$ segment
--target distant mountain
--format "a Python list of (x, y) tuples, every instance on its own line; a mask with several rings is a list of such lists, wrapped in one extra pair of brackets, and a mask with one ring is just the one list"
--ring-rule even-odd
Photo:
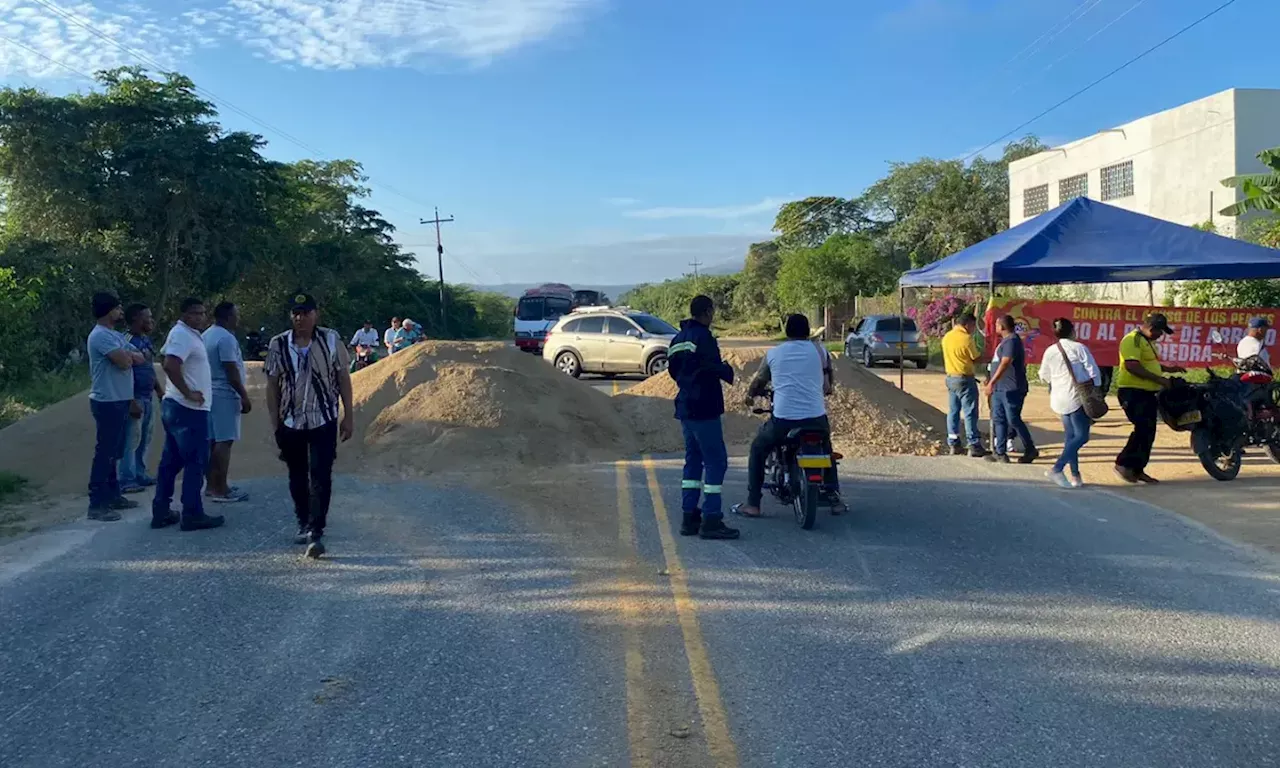
[[(526, 290), (550, 281), (542, 281), (535, 283), (507, 283), (487, 285), (469, 285), (472, 289), (500, 294), (513, 298), (521, 297)], [(600, 290), (613, 300), (636, 287), (640, 283), (603, 285), (595, 283), (585, 283), (565, 281), (575, 289)], [(741, 260), (735, 259), (706, 266), (701, 270), (701, 274), (712, 275), (727, 275), (741, 271), (743, 264)]]

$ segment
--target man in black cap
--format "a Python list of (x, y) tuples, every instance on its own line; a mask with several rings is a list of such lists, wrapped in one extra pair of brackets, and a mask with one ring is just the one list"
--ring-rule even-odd
[[(306, 556), (318, 559), (326, 550), (322, 541), (331, 497), (332, 471), (339, 435), (344, 442), (353, 435), (353, 399), (347, 351), (336, 330), (317, 326), (318, 308), (314, 297), (298, 292), (290, 302), (292, 329), (273, 338), (269, 344), (266, 371), (268, 378), (267, 405), (280, 457), (288, 465), (290, 490), (298, 523), (297, 544), (307, 544)], [(338, 400), (343, 404), (340, 422)]]
[(1119, 402), (1133, 426), (1133, 430), (1125, 446), (1117, 456), (1114, 470), (1119, 478), (1130, 484), (1159, 482), (1145, 472), (1155, 440), (1158, 420), (1157, 392), (1172, 385), (1165, 373), (1185, 373), (1185, 369), (1179, 366), (1166, 366), (1161, 364), (1155, 343), (1165, 336), (1173, 336), (1174, 332), (1163, 313), (1153, 313), (1148, 315), (1143, 325), (1133, 330), (1122, 339), (1119, 348), (1120, 366), (1114, 378)]

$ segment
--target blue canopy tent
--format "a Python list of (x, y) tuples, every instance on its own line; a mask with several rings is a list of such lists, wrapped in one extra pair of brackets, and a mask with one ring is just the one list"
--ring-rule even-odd
[(996, 285), (1127, 282), (1168, 280), (1280, 278), (1280, 251), (1147, 216), (1085, 198), (1077, 198), (937, 262), (905, 273), (900, 280), (900, 306), (907, 287), (989, 286), (993, 296)]

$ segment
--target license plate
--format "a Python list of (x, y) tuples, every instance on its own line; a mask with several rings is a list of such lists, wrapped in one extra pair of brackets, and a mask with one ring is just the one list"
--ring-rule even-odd
[(830, 455), (810, 455), (808, 456), (801, 456), (797, 457), (798, 466), (802, 468), (828, 468), (832, 466)]
[(1196, 410), (1185, 413), (1176, 420), (1176, 424), (1179, 426), (1184, 426), (1201, 422), (1202, 417), (1201, 412)]

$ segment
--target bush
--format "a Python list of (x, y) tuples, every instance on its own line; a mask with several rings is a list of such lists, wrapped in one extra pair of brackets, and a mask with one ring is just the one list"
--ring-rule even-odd
[[(949, 330), (954, 319), (967, 309), (975, 309), (976, 300), (973, 296), (948, 294), (931, 302), (922, 310), (911, 309), (907, 314), (915, 319), (920, 330), (929, 338), (939, 338)], [(980, 314), (975, 310), (975, 316)]]

